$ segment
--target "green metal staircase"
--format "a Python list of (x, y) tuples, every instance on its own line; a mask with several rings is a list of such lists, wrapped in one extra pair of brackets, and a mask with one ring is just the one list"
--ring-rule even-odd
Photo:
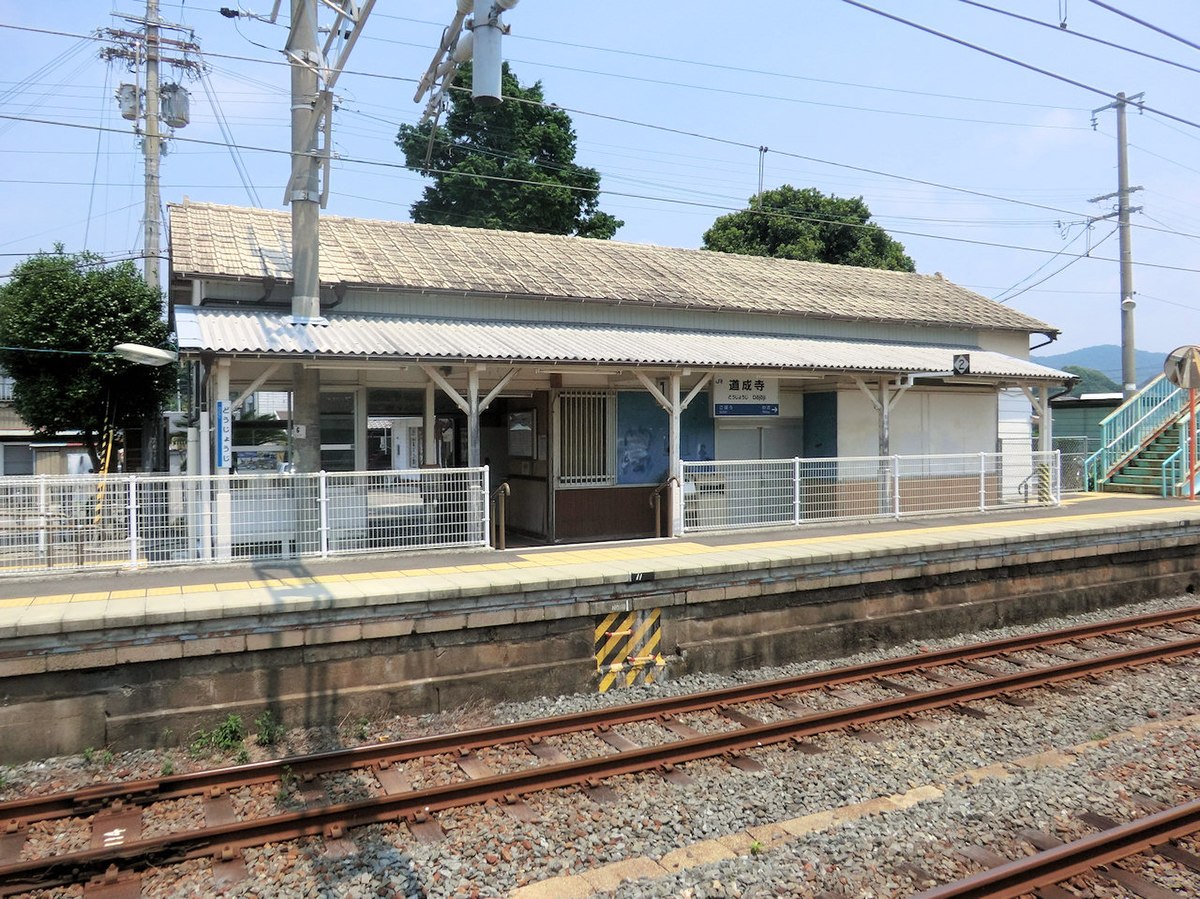
[(1178, 427), (1168, 426), (1137, 452), (1116, 468), (1108, 479), (1104, 481), (1102, 489), (1107, 492), (1116, 492), (1158, 495), (1163, 495), (1163, 473), (1164, 463), (1176, 456), (1183, 442)]
[(1187, 478), (1189, 415), (1188, 391), (1180, 389), (1160, 375), (1101, 422), (1102, 448), (1087, 459), (1084, 466), (1091, 490), (1170, 496), (1186, 491)]

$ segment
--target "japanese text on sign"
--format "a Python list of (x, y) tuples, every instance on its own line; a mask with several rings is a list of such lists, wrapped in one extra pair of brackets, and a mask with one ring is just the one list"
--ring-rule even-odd
[(778, 379), (736, 372), (724, 372), (713, 378), (713, 417), (740, 416), (779, 416)]

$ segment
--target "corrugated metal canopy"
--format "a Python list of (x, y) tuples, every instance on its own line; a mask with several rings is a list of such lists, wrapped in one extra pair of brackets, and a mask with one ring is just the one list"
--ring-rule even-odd
[(949, 372), (954, 353), (971, 352), (971, 375), (1018, 380), (1062, 382), (1072, 379), (1070, 374), (1015, 357), (974, 347), (900, 344), (757, 334), (729, 334), (652, 328), (371, 316), (329, 316), (326, 324), (293, 324), (289, 313), (175, 307), (175, 316), (180, 350), (183, 354), (209, 352), (221, 355), (262, 355), (372, 360), (501, 362), (515, 364), (565, 364), (675, 367), (682, 366), (820, 371)]

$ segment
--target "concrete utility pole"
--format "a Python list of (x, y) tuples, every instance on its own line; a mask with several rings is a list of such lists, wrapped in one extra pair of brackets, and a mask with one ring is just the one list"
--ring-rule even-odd
[[(1118, 202), (1117, 215), (1120, 252), (1121, 334), (1122, 364), (1122, 389), (1125, 400), (1131, 397), (1137, 392), (1136, 360), (1134, 328), (1134, 312), (1136, 305), (1134, 298), (1130, 225), (1130, 212), (1140, 211), (1141, 207), (1131, 208), (1129, 202), (1130, 192), (1143, 189), (1129, 186), (1128, 169), (1126, 108), (1129, 102), (1137, 103), (1145, 95), (1141, 93), (1128, 97), (1122, 92), (1117, 94), (1117, 101), (1093, 111), (1093, 116), (1108, 109), (1115, 109), (1117, 114), (1118, 168), (1118, 193), (1094, 198), (1089, 202), (1098, 202), (1116, 197)], [(1091, 220), (1095, 221), (1114, 217), (1110, 213)]]
[[(292, 205), (293, 297), (292, 306), (293, 321), (300, 324), (321, 323), (319, 288), (319, 210), (327, 203), (331, 144), (333, 90), (376, 0), (366, 0), (360, 5), (352, 0), (321, 0), (322, 4), (336, 10), (336, 15), (323, 46), (318, 41), (318, 0), (292, 0), (290, 29), (285, 51), (291, 67), (292, 139), (292, 172), (283, 200)], [(332, 54), (339, 47), (336, 60)]]
[(319, 103), (318, 69), (321, 57), (317, 39), (317, 0), (292, 0), (291, 26), (285, 51), (291, 64), (292, 173), (285, 201), (291, 204), (294, 290), (292, 301), (293, 319), (298, 323), (309, 323), (320, 319), (319, 275), (319, 214), (321, 202), (320, 179), (321, 162), (318, 145)]
[(161, 157), (161, 145), (159, 123), (159, 9), (158, 0), (147, 0), (146, 21), (146, 75), (145, 112), (146, 126), (143, 144), (145, 179), (144, 218), (145, 280), (153, 289), (161, 289), (160, 264), (161, 242), (160, 210), (161, 206), (159, 165)]
[[(165, 116), (172, 128), (187, 125), (186, 93), (179, 85), (168, 85), (164, 91), (160, 84), (160, 65), (165, 62), (174, 68), (193, 74), (200, 73), (201, 63), (187, 56), (200, 50), (195, 42), (163, 37), (163, 29), (183, 31), (182, 26), (164, 23), (159, 15), (159, 0), (147, 0), (145, 17), (123, 16), (143, 28), (139, 31), (108, 29), (101, 33), (114, 45), (101, 50), (101, 57), (107, 60), (122, 59), (137, 73), (139, 84), (144, 64), (145, 86), (124, 84), (118, 92), (124, 118), (134, 121), (145, 120), (141, 130), (144, 165), (144, 277), (147, 284), (156, 290), (161, 289), (161, 208), (160, 165), (164, 138), (162, 123), (165, 92), (171, 92), (172, 109)], [(164, 56), (164, 46), (172, 55)]]

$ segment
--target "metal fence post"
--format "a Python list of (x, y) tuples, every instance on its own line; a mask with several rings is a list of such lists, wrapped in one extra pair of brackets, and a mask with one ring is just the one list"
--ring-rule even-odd
[(979, 480), (979, 508), (981, 512), (986, 511), (986, 453), (982, 452), (979, 455), (980, 459)]
[(326, 471), (322, 470), (318, 474), (319, 482), (319, 523), (320, 553), (322, 557), (327, 557), (329, 553), (329, 527), (327, 477)]
[[(490, 494), (490, 465), (484, 465), (478, 474), (480, 478), (482, 499), (481, 508), (482, 514), (481, 533), (478, 544), (485, 547), (491, 545), (491, 527), (492, 529)], [(500, 521), (503, 522), (503, 510), (500, 514)]]
[(900, 456), (895, 454), (892, 458), (891, 472), (893, 491), (893, 512), (894, 516), (898, 521), (901, 517), (901, 511)]
[(129, 492), (128, 504), (129, 524), (130, 555), (129, 562), (131, 567), (136, 567), (138, 563), (138, 542), (139, 538), (138, 521), (137, 486), (137, 479), (135, 475), (129, 475), (127, 483), (127, 488)]
[(801, 520), (801, 493), (800, 480), (801, 462), (799, 457), (794, 457), (793, 462), (793, 524), (798, 526)]
[(38, 541), (39, 556), (44, 560), (48, 557), (48, 515), (47, 482), (45, 475), (38, 475), (38, 518), (39, 522)]

